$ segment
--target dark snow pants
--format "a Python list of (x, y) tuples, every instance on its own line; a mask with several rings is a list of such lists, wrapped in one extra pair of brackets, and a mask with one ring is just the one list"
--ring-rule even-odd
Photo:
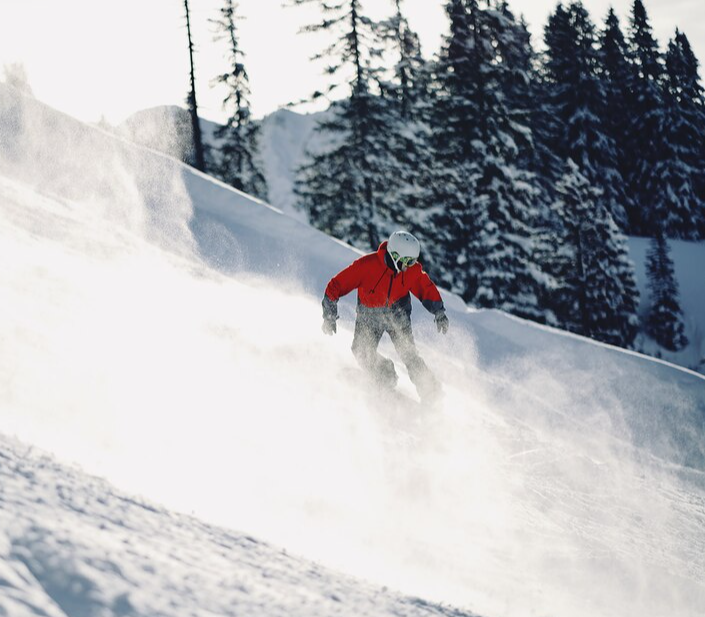
[(388, 332), (397, 352), (407, 368), (410, 379), (414, 384), (422, 400), (434, 397), (440, 388), (439, 384), (417, 351), (412, 331), (410, 311), (403, 308), (373, 309), (358, 305), (352, 348), (353, 353), (362, 369), (371, 374), (380, 385), (391, 387), (396, 385), (397, 378), (393, 362), (378, 353), (377, 348), (384, 333)]

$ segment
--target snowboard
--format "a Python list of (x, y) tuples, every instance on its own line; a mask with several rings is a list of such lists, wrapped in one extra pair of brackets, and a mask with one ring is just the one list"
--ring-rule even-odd
[(406, 394), (401, 392), (394, 386), (381, 384), (371, 375), (365, 371), (357, 367), (344, 367), (341, 372), (341, 377), (348, 383), (357, 388), (363, 389), (370, 404), (384, 408), (396, 410), (402, 410), (406, 407), (410, 411), (418, 411), (420, 406), (419, 401)]

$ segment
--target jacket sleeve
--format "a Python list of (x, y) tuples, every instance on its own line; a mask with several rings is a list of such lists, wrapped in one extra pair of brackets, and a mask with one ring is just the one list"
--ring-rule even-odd
[(444, 304), (440, 294), (436, 286), (425, 271), (421, 270), (421, 274), (417, 278), (411, 288), (411, 292), (418, 298), (426, 309), (431, 313), (435, 315), (439, 312), (444, 310)]
[(353, 290), (359, 287), (362, 281), (362, 273), (363, 269), (361, 265), (362, 258), (355, 261), (349, 266), (334, 276), (329, 282), (326, 288), (323, 303), (324, 315), (327, 313), (337, 318), (337, 303), (340, 297), (345, 296)]

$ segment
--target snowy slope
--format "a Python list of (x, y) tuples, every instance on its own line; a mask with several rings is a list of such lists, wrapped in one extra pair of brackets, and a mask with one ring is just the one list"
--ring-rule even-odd
[(328, 142), (326, 137), (315, 132), (315, 128), (324, 116), (325, 111), (313, 114), (300, 114), (289, 110), (283, 109), (266, 116), (261, 123), (260, 153), (269, 188), (269, 201), (288, 214), (305, 221), (307, 216), (295, 207), (296, 199), (294, 192), (296, 171), (307, 159), (308, 152), (319, 152)]
[[(188, 160), (187, 155), (192, 146), (191, 127), (191, 121), (189, 113), (185, 108), (173, 106), (159, 106), (136, 112), (119, 125), (111, 130), (121, 137), (140, 145), (169, 155), (180, 160)], [(204, 143), (215, 147), (219, 142), (214, 133), (222, 126), (217, 123), (201, 118), (200, 127)]]
[[(375, 404), (342, 376), (353, 363), (350, 350), (354, 298), (343, 302), (340, 334), (329, 340), (320, 333), (320, 297), (327, 278), (356, 255), (350, 248), (171, 159), (118, 140), (0, 87), (0, 342), (0, 433), (17, 437), (109, 479), (115, 485), (212, 524), (240, 530), (346, 572), (430, 601), (451, 603), (485, 615), (702, 615), (705, 605), (705, 378), (692, 372), (489, 311), (470, 311), (456, 298), (446, 295), (453, 329), (447, 339), (437, 335), (427, 314), (416, 304), (413, 319), (423, 355), (447, 385), (444, 409), (432, 415), (404, 402)], [(44, 514), (29, 514), (26, 503), (39, 500), (21, 471), (13, 472), (16, 498), (2, 500), (15, 529), (42, 528), (38, 542), (52, 547), (64, 533), (37, 521), (60, 507), (50, 499)], [(160, 557), (150, 552), (135, 561), (147, 564), (159, 579), (145, 591), (124, 590), (132, 606), (159, 606), (156, 589), (175, 589)], [(125, 588), (123, 566), (101, 568), (101, 590), (114, 601)], [(175, 601), (219, 614), (224, 610), (178, 587)], [(374, 596), (349, 594), (351, 614), (376, 614)], [(77, 545), (90, 545), (93, 505), (73, 537)], [(164, 536), (163, 554), (178, 554), (190, 541), (177, 532), (172, 544)], [(319, 598), (320, 590), (298, 569), (293, 583)], [(0, 530), (0, 556), (12, 562), (12, 538)], [(76, 473), (77, 495), (101, 493)], [(246, 600), (234, 594), (231, 614), (248, 614)], [(72, 548), (45, 561), (58, 573)], [(93, 563), (92, 552), (78, 551), (75, 568)], [(28, 576), (13, 585), (29, 594), (37, 582)], [(3, 461), (17, 461), (17, 445), (7, 445)], [(149, 535), (154, 527), (135, 525), (129, 536)], [(400, 392), (416, 397), (406, 376)], [(288, 587), (276, 577), (272, 585), (286, 595)]]
[[(183, 161), (191, 143), (191, 126), (188, 111), (177, 106), (160, 106), (137, 112), (128, 118), (115, 129), (118, 135), (140, 145), (160, 151)], [(212, 138), (212, 124), (203, 122), (202, 130)]]
[[(294, 182), (296, 169), (305, 162), (307, 150), (319, 151), (327, 145), (326, 136), (313, 132), (321, 114), (301, 115), (284, 109), (264, 118), (261, 144), (262, 148), (261, 154), (270, 188), (270, 201), (285, 212), (306, 221), (305, 214), (295, 208)], [(672, 252), (677, 280), (680, 288), (689, 346), (679, 353), (672, 353), (661, 348), (642, 333), (636, 343), (636, 347), (641, 351), (655, 357), (662, 357), (676, 364), (705, 374), (705, 278), (702, 274), (700, 264), (705, 263), (705, 242), (671, 241)], [(648, 306), (647, 279), (645, 269), (648, 239), (632, 237), (629, 241), (630, 256), (635, 264), (640, 295), (640, 314), (644, 315)]]
[[(317, 152), (329, 143), (330, 138), (316, 133), (314, 129), (325, 113), (301, 114), (283, 108), (261, 119), (260, 148), (259, 156), (269, 189), (269, 202), (293, 217), (304, 220), (306, 215), (295, 207), (294, 187), (297, 168), (304, 163), (309, 152)], [(186, 109), (173, 106), (163, 106), (136, 112), (116, 129), (119, 135), (136, 143), (160, 151), (183, 161), (189, 142), (190, 120)], [(211, 146), (217, 146), (218, 141), (215, 137), (215, 132), (220, 125), (202, 118), (200, 122), (204, 143)]]
[(48, 617), (122, 615), (153, 617), (165, 615), (246, 615), (253, 617), (340, 615), (386, 615), (398, 617), (470, 617), (469, 613), (460, 613), (413, 598), (404, 598), (387, 590), (334, 573), (247, 536), (206, 524), (192, 517), (176, 514), (137, 498), (119, 492), (105, 482), (65, 466), (44, 455), (0, 436), (0, 587), (0, 614), (14, 617), (37, 616)]
[[(315, 132), (315, 127), (322, 117), (321, 113), (304, 115), (288, 110), (280, 110), (262, 119), (261, 147), (260, 156), (269, 187), (269, 202), (287, 214), (302, 221), (307, 221), (306, 214), (295, 207), (296, 198), (294, 192), (296, 171), (306, 160), (307, 152), (316, 152), (328, 146), (331, 137)], [(705, 374), (705, 285), (699, 265), (705, 262), (705, 242), (671, 241), (672, 251), (676, 275), (680, 289), (689, 345), (682, 352), (674, 353), (659, 347), (642, 332), (638, 337), (634, 345), (639, 351)], [(183, 136), (189, 131), (187, 110), (175, 107), (160, 107), (136, 113), (119, 128), (120, 134), (137, 143), (183, 159)], [(648, 307), (648, 294), (645, 268), (648, 239), (631, 237), (629, 241), (630, 256), (635, 265), (640, 299), (639, 314), (644, 317)], [(212, 145), (216, 143), (214, 134), (217, 124), (201, 119), (205, 142)]]

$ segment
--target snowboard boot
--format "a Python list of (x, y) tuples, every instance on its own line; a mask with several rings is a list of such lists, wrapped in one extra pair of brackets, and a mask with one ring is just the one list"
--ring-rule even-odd
[(387, 390), (393, 390), (397, 384), (398, 378), (393, 361), (387, 358), (380, 358), (373, 375), (373, 379), (375, 383), (380, 389)]
[(415, 385), (422, 405), (429, 408), (434, 409), (438, 408), (443, 398), (443, 390), (441, 384), (430, 371), (427, 369), (414, 375), (413, 381)]

